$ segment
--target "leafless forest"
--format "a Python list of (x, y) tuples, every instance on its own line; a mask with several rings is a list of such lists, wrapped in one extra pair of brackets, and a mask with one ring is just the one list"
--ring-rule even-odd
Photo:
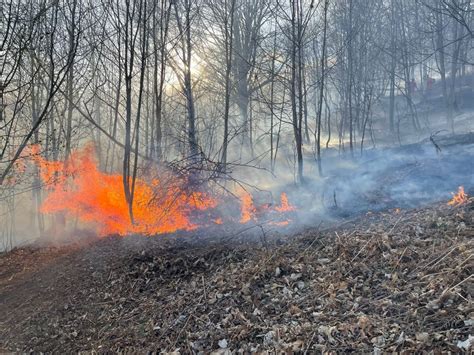
[[(81, 350), (163, 350), (183, 352), (324, 351), (467, 350), (474, 341), (472, 312), (468, 312), (472, 291), (472, 252), (474, 172), (474, 4), (469, 0), (2, 0), (0, 18), (0, 252), (0, 304), (5, 300), (4, 319), (0, 319), (0, 350), (76, 351)], [(372, 289), (389, 282), (396, 291), (378, 295), (361, 287), (363, 299), (355, 300), (361, 275), (371, 267), (384, 272), (370, 276)], [(152, 314), (148, 290), (162, 289), (161, 300), (153, 306), (164, 314)], [(57, 282), (64, 289), (49, 304), (50, 286)], [(329, 306), (341, 289), (350, 289), (353, 297), (343, 293), (339, 306)], [(64, 274), (76, 276), (82, 297)], [(392, 306), (366, 303), (392, 297)], [(411, 314), (410, 308), (429, 308), (429, 313)], [(101, 306), (86, 308), (80, 298)], [(128, 332), (124, 330), (125, 319), (133, 319)], [(445, 320), (445, 329), (429, 317)], [(389, 323), (374, 314), (385, 313)], [(118, 312), (106, 307), (119, 303)], [(446, 278), (431, 278), (437, 271)], [(93, 274), (87, 281), (78, 275)]]

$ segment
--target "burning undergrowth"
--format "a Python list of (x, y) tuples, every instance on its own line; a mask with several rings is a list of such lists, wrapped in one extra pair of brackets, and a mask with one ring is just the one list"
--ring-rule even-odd
[(94, 229), (99, 236), (140, 234), (147, 236), (184, 231), (192, 231), (202, 227), (227, 223), (268, 223), (283, 226), (290, 222), (289, 214), (297, 209), (289, 203), (286, 193), (281, 193), (280, 201), (255, 204), (253, 195), (241, 187), (234, 193), (216, 193), (208, 186), (190, 183), (189, 176), (177, 174), (165, 169), (148, 173), (148, 178), (137, 178), (135, 182), (133, 205), (133, 222), (130, 215), (124, 192), (122, 175), (100, 172), (94, 146), (90, 144), (84, 148), (73, 152), (66, 161), (47, 160), (40, 155), (40, 146), (31, 146), (27, 154), (36, 165), (48, 193), (40, 208), (41, 213), (61, 216), (63, 220), (76, 220), (82, 225)]
[[(137, 182), (145, 212), (164, 216), (160, 222), (136, 211), (136, 225), (130, 222), (122, 191), (121, 175), (100, 173), (91, 147), (74, 153), (68, 162), (47, 161), (38, 155), (35, 159), (41, 168), (42, 179), (49, 189), (42, 211), (74, 218), (83, 213), (83, 220), (104, 234), (112, 227), (115, 234), (132, 234), (129, 238), (113, 237), (101, 239), (85, 247), (18, 248), (0, 258), (0, 298), (0, 312), (6, 315), (5, 327), (0, 330), (0, 348), (21, 351), (33, 349), (46, 352), (109, 351), (130, 352), (160, 350), (187, 353), (219, 351), (257, 352), (261, 351), (286, 352), (323, 351), (328, 352), (461, 351), (471, 346), (472, 312), (472, 262), (473, 204), (468, 149), (443, 150), (444, 157), (425, 152), (404, 162), (401, 154), (382, 163), (364, 162), (376, 170), (354, 168), (345, 176), (328, 173), (326, 182), (304, 189), (288, 189), (274, 200), (270, 193), (235, 190), (235, 198), (191, 187), (188, 181), (175, 175)], [(277, 232), (282, 225), (304, 222), (317, 226), (311, 206), (326, 207), (324, 224), (286, 237)], [(275, 228), (261, 244), (236, 231), (263, 225)], [(409, 197), (412, 190), (442, 203), (412, 209), (401, 208), (405, 197), (407, 205), (418, 203), (418, 198)], [(343, 221), (326, 218), (344, 211), (367, 212), (367, 205), (386, 209)], [(175, 231), (166, 238), (145, 238), (148, 232), (166, 226)], [(175, 229), (170, 212), (181, 207), (175, 216), (183, 216), (186, 228)], [(329, 199), (317, 198), (317, 186), (330, 186), (337, 191), (324, 190)], [(215, 235), (229, 230), (228, 238), (216, 240)], [(430, 193), (422, 192), (428, 184)], [(168, 197), (177, 204), (166, 203)]]
[[(41, 208), (43, 214), (56, 216), (51, 220), (53, 225), (59, 224), (78, 225), (100, 236), (113, 235), (139, 235), (150, 236), (195, 231), (201, 228), (217, 235), (228, 229), (253, 229), (258, 234), (271, 230), (280, 230), (291, 233), (305, 226), (316, 226), (323, 220), (335, 221), (367, 212), (403, 208), (411, 208), (438, 201), (446, 201), (458, 186), (466, 186), (465, 195), (473, 195), (469, 188), (474, 185), (471, 161), (474, 160), (474, 138), (472, 134), (440, 139), (437, 151), (430, 142), (389, 149), (369, 150), (361, 157), (347, 158), (343, 155), (331, 156), (330, 150), (324, 158), (325, 175), (321, 178), (308, 179), (304, 186), (298, 187), (282, 175), (273, 178), (254, 170), (246, 176), (243, 184), (234, 183), (223, 188), (213, 180), (196, 179), (188, 173), (178, 173), (176, 168), (148, 168), (140, 173), (135, 185), (132, 223), (124, 192), (122, 175), (118, 173), (106, 173), (100, 170), (94, 147), (90, 144), (74, 152), (64, 161), (52, 161), (42, 157), (39, 146), (30, 147), (23, 161), (33, 161), (37, 167), (46, 192)], [(19, 173), (25, 172), (25, 166), (17, 166)], [(58, 234), (64, 234), (65, 228), (59, 228)], [(460, 191), (458, 199), (464, 198)]]
[(453, 193), (453, 197), (448, 203), (449, 206), (459, 206), (464, 204), (467, 203), (469, 198), (467, 194), (466, 194), (463, 186), (460, 186), (457, 193)]
[(123, 188), (123, 180), (121, 174), (110, 174), (104, 173), (99, 170), (93, 145), (89, 145), (83, 149), (72, 153), (69, 159), (63, 162), (46, 160), (39, 154), (33, 154), (34, 160), (38, 166), (42, 179), (49, 192), (41, 207), (41, 213), (62, 214), (71, 219), (77, 218), (81, 223), (95, 227), (99, 235), (117, 234), (122, 235), (133, 233), (148, 235), (174, 232), (178, 230), (192, 230), (198, 227), (190, 219), (191, 213), (195, 211), (202, 212), (216, 206), (217, 201), (204, 192), (196, 191), (191, 192), (183, 187), (185, 183), (184, 179), (173, 179), (163, 176), (146, 181), (140, 178), (136, 179), (133, 210), (135, 222), (131, 222)]

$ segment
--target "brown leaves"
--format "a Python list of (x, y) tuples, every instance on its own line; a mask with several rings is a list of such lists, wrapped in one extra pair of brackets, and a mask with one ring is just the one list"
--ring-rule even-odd
[[(326, 352), (382, 352), (434, 350), (457, 351), (471, 344), (470, 332), (474, 319), (471, 306), (472, 300), (472, 261), (473, 209), (468, 205), (453, 209), (443, 205), (419, 210), (372, 214), (344, 228), (334, 228), (323, 232), (311, 230), (292, 238), (287, 244), (262, 251), (254, 245), (238, 248), (226, 244), (175, 249), (145, 248), (135, 251), (115, 241), (104, 242), (85, 250), (75, 259), (71, 259), (71, 272), (63, 279), (53, 278), (48, 286), (64, 290), (62, 298), (56, 297), (49, 308), (35, 314), (11, 313), (21, 332), (11, 323), (9, 328), (0, 332), (0, 338), (9, 339), (9, 348), (73, 352), (86, 349), (95, 350), (138, 351), (159, 349), (173, 353), (291, 352), (317, 351)], [(94, 267), (97, 260), (102, 260), (103, 268)], [(160, 245), (153, 240), (146, 245)], [(93, 256), (90, 268), (85, 260), (90, 260)]]

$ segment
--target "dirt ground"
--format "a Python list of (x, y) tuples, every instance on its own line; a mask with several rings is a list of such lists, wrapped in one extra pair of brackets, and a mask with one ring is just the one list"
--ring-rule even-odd
[(372, 213), (330, 228), (309, 229), (290, 238), (269, 235), (247, 243), (244, 234), (237, 238), (211, 238), (203, 234), (172, 239), (158, 238), (111, 238), (58, 247), (29, 247), (17, 249), (0, 256), (0, 350), (7, 351), (76, 352), (81, 351), (156, 351), (188, 353), (211, 352), (218, 353), (272, 351), (394, 351), (437, 350), (466, 351), (473, 339), (474, 312), (472, 307), (473, 283), (473, 265), (474, 205), (471, 201), (462, 207), (449, 207), (442, 203), (419, 209)]

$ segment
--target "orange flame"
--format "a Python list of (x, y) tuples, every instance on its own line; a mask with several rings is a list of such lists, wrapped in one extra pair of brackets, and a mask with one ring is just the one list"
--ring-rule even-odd
[[(59, 214), (66, 218), (71, 217), (88, 226), (95, 228), (97, 233), (103, 236), (112, 234), (125, 235), (133, 233), (151, 235), (174, 232), (180, 230), (190, 231), (202, 226), (209, 226), (209, 221), (217, 225), (223, 224), (225, 219), (212, 212), (206, 212), (219, 206), (217, 200), (208, 194), (200, 191), (188, 191), (186, 179), (161, 173), (159, 179), (148, 180), (137, 178), (135, 184), (133, 209), (134, 223), (131, 222), (123, 188), (123, 178), (121, 174), (109, 174), (101, 172), (98, 167), (94, 146), (90, 144), (81, 150), (73, 152), (66, 161), (52, 161), (41, 157), (39, 145), (32, 146), (25, 150), (24, 157), (34, 161), (37, 166), (42, 181), (48, 193), (40, 209), (41, 213)], [(270, 215), (274, 220), (267, 223), (282, 226), (288, 225), (291, 221), (286, 214), (297, 209), (289, 203), (286, 193), (281, 193), (279, 205), (265, 204), (256, 206), (253, 197), (250, 193), (243, 191), (240, 195), (240, 223), (244, 224)], [(24, 171), (25, 167), (20, 165), (18, 171)]]
[[(191, 221), (190, 215), (195, 211), (201, 211), (213, 208), (217, 205), (216, 201), (206, 194), (201, 192), (188, 192), (175, 179), (173, 183), (163, 184), (158, 178), (149, 183), (141, 179), (136, 179), (133, 210), (135, 223), (131, 223), (124, 194), (122, 175), (118, 174), (107, 174), (99, 171), (95, 157), (95, 151), (93, 145), (89, 145), (81, 151), (73, 152), (68, 160), (64, 162), (47, 160), (36, 154), (34, 160), (40, 168), (42, 181), (49, 186), (50, 192), (42, 204), (41, 213), (61, 213), (68, 216), (77, 217), (79, 221), (97, 226), (97, 232), (101, 235), (116, 234), (123, 235), (134, 233), (149, 235), (174, 232), (180, 230), (192, 230), (199, 227)], [(39, 147), (32, 147), (33, 151), (38, 151)]]
[(453, 197), (447, 204), (451, 206), (458, 206), (468, 202), (468, 195), (465, 193), (463, 185), (458, 188), (458, 192), (456, 194), (452, 193), (453, 195)]
[(255, 219), (256, 208), (255, 208), (252, 197), (249, 193), (245, 192), (244, 193), (241, 197), (241, 217), (240, 222), (242, 223), (246, 223), (254, 219)]
[(284, 220), (286, 221), (274, 222), (270, 223), (273, 225), (280, 226), (288, 226), (290, 222), (289, 220)]
[(281, 203), (280, 206), (275, 207), (275, 210), (279, 212), (287, 212), (296, 210), (296, 208), (289, 203), (287, 195), (285, 192), (282, 192), (280, 198)]
[(296, 207), (292, 206), (289, 202), (286, 193), (281, 193), (280, 200), (280, 205), (273, 207), (269, 204), (264, 204), (256, 207), (253, 200), (252, 195), (245, 191), (240, 197), (241, 207), (241, 216), (240, 223), (244, 224), (252, 221), (256, 221), (260, 217), (268, 213), (278, 212), (277, 219), (285, 219), (280, 221), (273, 221), (269, 223), (273, 225), (284, 226), (288, 225), (291, 220), (287, 219), (285, 215), (288, 212), (295, 211)]

